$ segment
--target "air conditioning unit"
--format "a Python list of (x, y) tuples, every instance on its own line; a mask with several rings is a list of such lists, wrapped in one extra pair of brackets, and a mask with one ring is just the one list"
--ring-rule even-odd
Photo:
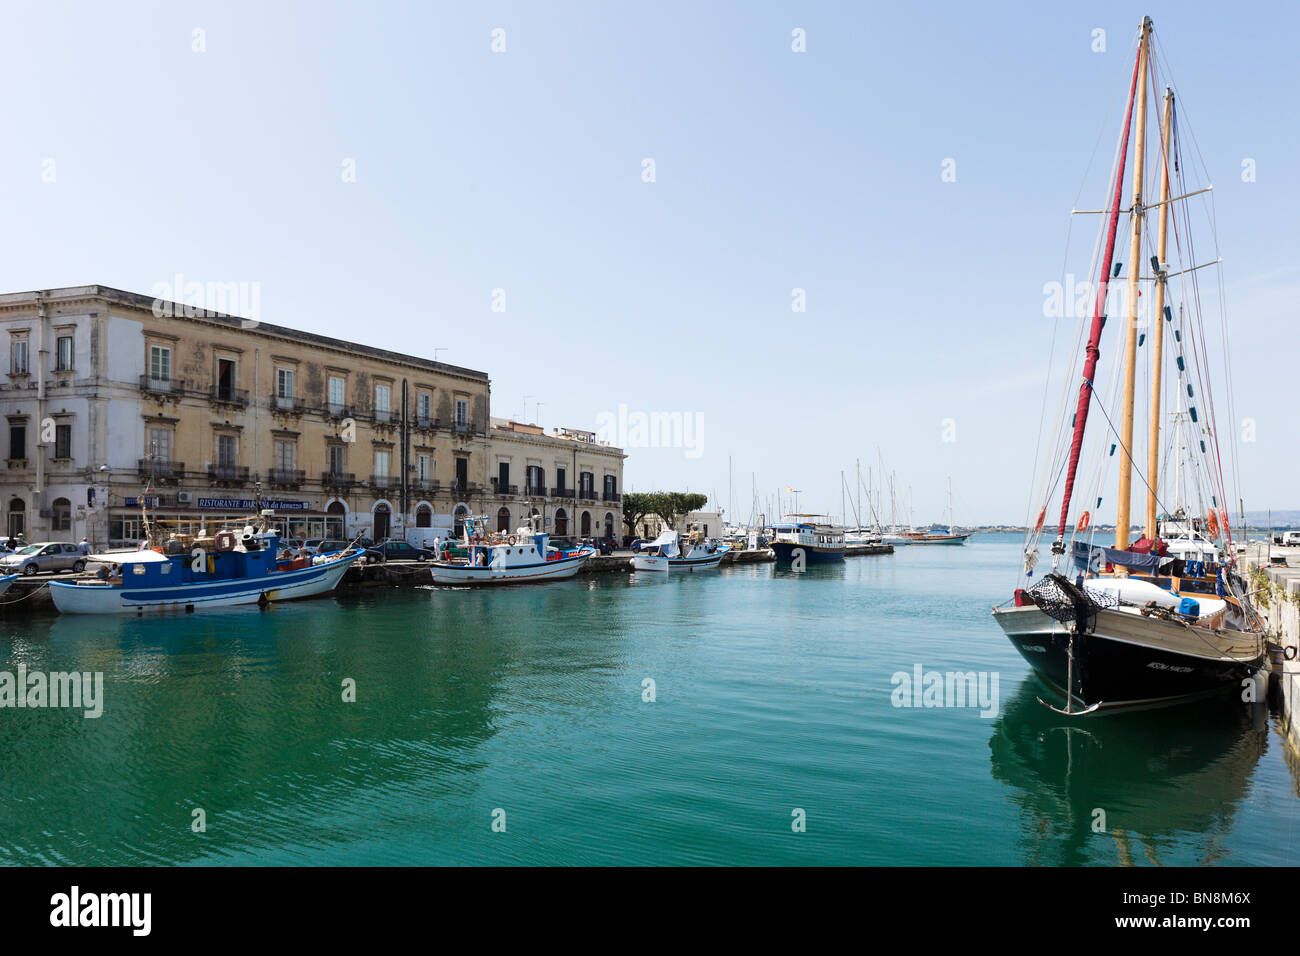
[(181, 491), (176, 493), (176, 500), (178, 504), (191, 504), (193, 499), (191, 492)]

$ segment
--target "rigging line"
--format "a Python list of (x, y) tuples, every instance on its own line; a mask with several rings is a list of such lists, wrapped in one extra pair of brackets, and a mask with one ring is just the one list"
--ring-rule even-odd
[(1157, 505), (1168, 514), (1170, 509), (1161, 501), (1157, 492), (1147, 482), (1145, 476), (1134, 460), (1114, 427), (1113, 422), (1103, 407), (1098, 403), (1103, 415), (1106, 419), (1109, 427), (1116, 437), (1119, 447), (1123, 450), (1134, 470), (1150, 493), (1156, 495)]
[[(1221, 449), (1217, 440), (1218, 429), (1216, 421), (1212, 436), (1215, 442), (1218, 488), (1224, 499), (1225, 512), (1228, 501), (1226, 485), (1223, 476)], [(1208, 169), (1194, 132), (1189, 123), (1186, 124), (1196, 156), (1202, 171), (1208, 179)], [(1240, 489), (1240, 473), (1234, 432), (1231, 448), (1230, 460), (1234, 481)], [(1226, 340), (1226, 298), (1220, 281), (1219, 288), (1219, 297), (1221, 305), (1221, 320), (1223, 324), (1223, 335)], [(1203, 321), (1199, 297), (1199, 284), (1193, 275), (1193, 288), (1196, 294), (1195, 309), (1198, 319)], [(1211, 229), (1215, 236), (1215, 247), (1218, 252), (1217, 227), (1216, 219), (1211, 211)], [(1235, 418), (1235, 412), (1232, 406), (1233, 399), (1230, 392), (1229, 399), (1230, 406), (1229, 414)], [(1213, 212), (1214, 206), (1211, 201), (1208, 208)], [(1208, 354), (1204, 358), (1208, 364)], [(1192, 240), (1189, 233), (1189, 245)], [(1212, 396), (1206, 399), (1212, 402)]]

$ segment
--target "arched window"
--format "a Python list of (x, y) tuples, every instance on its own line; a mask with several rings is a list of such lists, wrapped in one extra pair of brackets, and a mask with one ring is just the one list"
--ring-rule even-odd
[(52, 508), (53, 514), (51, 527), (53, 531), (71, 531), (71, 503), (69, 499), (61, 497), (53, 502)]
[(580, 520), (580, 534), (585, 537), (590, 536), (592, 523), (590, 511), (583, 511)]
[(568, 519), (567, 512), (561, 508), (556, 510), (554, 518), (556, 536), (566, 536), (568, 532)]
[(326, 507), (326, 537), (341, 538), (345, 535), (346, 513), (346, 507), (341, 501), (333, 501)]
[(607, 538), (612, 538), (614, 534), (614, 516), (612, 512), (607, 512), (604, 521), (604, 536)]
[(8, 533), (12, 538), (25, 533), (26, 504), (22, 499), (14, 498), (9, 502), (8, 513)]
[(464, 519), (469, 515), (469, 508), (464, 504), (456, 505), (453, 513), (454, 521), (454, 537), (458, 539), (463, 538), (465, 526)]
[(431, 506), (422, 504), (417, 507), (415, 518), (416, 518), (416, 528), (427, 528), (432, 527), (432, 518), (433, 514)]
[(498, 512), (497, 519), (497, 532), (508, 533), (510, 530), (510, 513), (509, 509), (505, 507), (501, 507)]
[(380, 502), (373, 509), (373, 537), (376, 543), (387, 539), (391, 533), (391, 513), (387, 503)]

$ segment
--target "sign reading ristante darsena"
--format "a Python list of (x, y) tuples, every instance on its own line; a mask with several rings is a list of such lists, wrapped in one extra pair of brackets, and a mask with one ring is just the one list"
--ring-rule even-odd
[[(201, 497), (196, 500), (196, 507), (206, 509), (239, 510), (252, 510), (257, 507), (258, 503), (251, 499), (217, 498), (209, 498)], [(308, 510), (308, 503), (303, 501), (263, 500), (260, 505), (264, 509), (272, 509), (278, 511), (303, 511)]]

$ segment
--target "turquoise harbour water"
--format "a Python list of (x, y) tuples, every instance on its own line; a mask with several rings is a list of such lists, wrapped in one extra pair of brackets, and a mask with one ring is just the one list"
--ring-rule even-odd
[[(960, 547), (906, 548), (800, 574), (760, 564), (664, 581), (604, 574), (550, 585), (483, 591), (433, 589), (373, 592), (277, 607), (149, 620), (54, 618), (0, 624), (0, 670), (103, 671), (105, 713), (96, 720), (68, 710), (0, 709), (0, 861), (9, 864), (389, 865), (394, 864), (896, 864), (907, 865), (1136, 864), (1289, 864), (1299, 861), (1297, 784), (1273, 715), (1235, 702), (1067, 723), (1034, 701), (1041, 691), (988, 614), (1015, 586), (1019, 537), (990, 534)], [(891, 676), (924, 669), (998, 674), (998, 715), (985, 719), (976, 708), (895, 708)], [(356, 702), (342, 701), (344, 679), (356, 681)], [(206, 814), (206, 832), (190, 828), (196, 807)], [(796, 809), (805, 812), (806, 831), (792, 830)], [(1105, 833), (1092, 831), (1097, 809), (1105, 813)], [(645, 679), (654, 680), (655, 701), (643, 701)], [(505, 832), (492, 830), (496, 810), (504, 810)]]

